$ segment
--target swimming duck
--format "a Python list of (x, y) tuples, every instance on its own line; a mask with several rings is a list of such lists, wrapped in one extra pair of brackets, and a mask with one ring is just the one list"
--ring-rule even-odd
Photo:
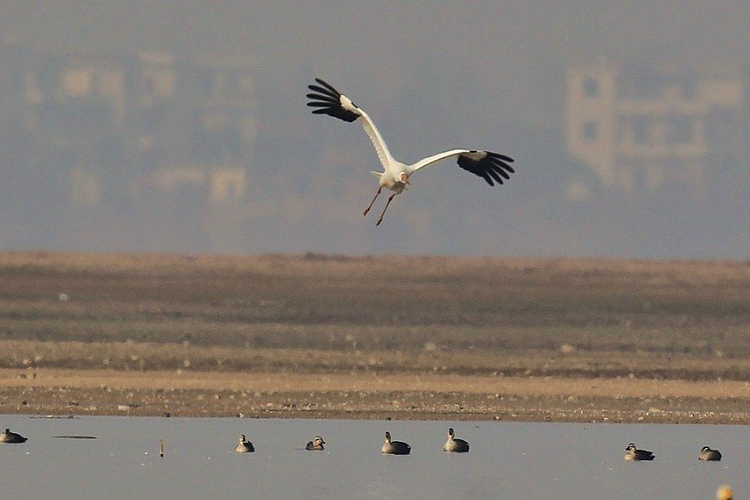
[(7, 427), (4, 433), (0, 434), (0, 442), (5, 443), (10, 443), (14, 444), (19, 443), (23, 443), (27, 441), (27, 438), (22, 436), (21, 435), (10, 431)]
[(324, 446), (325, 442), (322, 438), (321, 436), (315, 436), (313, 440), (308, 442), (305, 448), (305, 450), (324, 450)]
[(240, 453), (254, 452), (255, 451), (252, 443), (246, 440), (246, 436), (244, 435), (240, 435), (238, 444), (234, 450), (235, 452)]
[(628, 461), (638, 461), (653, 460), (655, 456), (651, 451), (637, 449), (634, 443), (630, 443), (624, 450), (628, 452), (624, 455), (624, 459)]
[(698, 459), (701, 461), (720, 461), (722, 457), (721, 453), (717, 450), (711, 448), (705, 445), (701, 450)]
[(449, 427), (448, 434), (448, 438), (444, 445), (443, 450), (446, 452), (453, 452), (460, 453), (469, 451), (469, 443), (461, 438), (457, 439), (453, 436), (455, 436), (454, 429)]
[(397, 441), (392, 441), (390, 433), (386, 431), (385, 436), (385, 441), (381, 449), (383, 454), (404, 455), (409, 455), (412, 447), (408, 444), (403, 442)]

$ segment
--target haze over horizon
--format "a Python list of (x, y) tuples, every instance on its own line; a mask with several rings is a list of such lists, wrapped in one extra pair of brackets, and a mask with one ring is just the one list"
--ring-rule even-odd
[[(178, 253), (284, 253), (575, 256), (654, 258), (750, 258), (750, 128), (737, 131), (740, 153), (709, 166), (699, 193), (670, 185), (654, 193), (609, 190), (566, 150), (564, 127), (566, 69), (603, 60), (628, 66), (675, 66), (706, 71), (736, 70), (744, 82), (744, 123), (750, 122), (750, 9), (738, 2), (663, 1), (656, 4), (582, 1), (544, 2), (476, 1), (449, 6), (414, 0), (393, 4), (366, 2), (260, 2), (176, 0), (116, 2), (115, 1), (2, 1), (0, 40), (45, 51), (126, 55), (165, 51), (180, 59), (204, 55), (248, 60), (253, 66), (256, 132), (243, 200), (228, 218), (224, 212), (206, 213), (206, 202), (180, 192), (150, 212), (138, 197), (91, 209), (60, 205), (42, 189), (14, 199), (11, 187), (0, 188), (0, 250), (41, 249), (83, 251), (166, 251)], [(376, 213), (361, 217), (377, 186), (369, 171), (381, 169), (361, 126), (311, 114), (305, 103), (306, 86), (316, 77), (324, 78), (364, 108), (378, 125), (396, 159), (408, 162), (453, 147), (483, 148), (515, 157), (516, 174), (504, 186), (492, 188), (448, 162), (414, 175), (412, 189), (395, 198), (381, 227), (375, 228)], [(566, 190), (572, 180), (582, 180), (593, 193), (584, 199), (571, 199)], [(0, 184), (12, 185), (10, 160), (0, 160)], [(108, 189), (128, 193), (130, 186), (116, 185)], [(383, 197), (372, 212), (382, 210)]]

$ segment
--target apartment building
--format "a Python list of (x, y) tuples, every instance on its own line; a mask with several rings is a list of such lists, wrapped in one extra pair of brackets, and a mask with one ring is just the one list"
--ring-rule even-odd
[(212, 57), (177, 58), (167, 53), (156, 52), (128, 55), (56, 53), (0, 42), (0, 140), (6, 148), (14, 150), (17, 160), (3, 165), (5, 170), (41, 184), (46, 181), (57, 186), (55, 192), (75, 206), (94, 207), (105, 202), (151, 192), (168, 196), (187, 191), (204, 198), (209, 205), (241, 201), (246, 191), (255, 137), (255, 98), (252, 62), (242, 60)]
[(571, 68), (567, 71), (566, 112), (566, 140), (569, 153), (596, 174), (598, 180), (604, 187), (628, 192), (653, 193), (666, 186), (678, 186), (700, 191), (717, 157), (728, 150), (736, 150), (740, 141), (748, 142), (742, 135), (747, 132), (746, 87), (740, 71), (734, 68), (715, 68), (699, 70), (671, 66), (659, 68), (646, 64), (624, 66), (600, 60), (595, 63)]

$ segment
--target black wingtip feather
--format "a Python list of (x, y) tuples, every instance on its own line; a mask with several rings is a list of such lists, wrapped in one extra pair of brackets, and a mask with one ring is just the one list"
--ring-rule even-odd
[(514, 162), (514, 159), (510, 157), (497, 153), (491, 152), (487, 152), (487, 155), (493, 158), (499, 159), (499, 160), (510, 163)]
[(341, 93), (331, 85), (325, 81), (319, 78), (315, 78), (315, 81), (319, 84), (323, 86), (329, 92), (333, 95), (341, 95)]
[(493, 168), (488, 168), (487, 172), (495, 181), (501, 185), (503, 184), (503, 180), (501, 176), (499, 174), (497, 169)]
[(325, 103), (329, 105), (340, 105), (340, 102), (338, 98), (336, 98), (314, 94), (307, 94), (307, 97), (313, 102), (321, 102)]
[(313, 85), (308, 85), (308, 89), (321, 95), (333, 99), (338, 99), (341, 94), (333, 92), (325, 88), (320, 87)]
[(344, 108), (341, 104), (341, 98), (342, 94), (329, 84), (320, 78), (314, 78), (318, 85), (310, 84), (307, 88), (313, 92), (306, 95), (306, 97), (311, 100), (306, 105), (315, 108), (312, 112), (314, 114), (326, 114), (348, 122), (352, 122), (359, 118), (360, 114)]
[(463, 154), (458, 156), (458, 164), (461, 168), (481, 177), (491, 186), (504, 184), (504, 180), (509, 180), (511, 174), (516, 172), (508, 163), (515, 161), (507, 156), (492, 152), (483, 152), (484, 156), (477, 158), (479, 151), (472, 151), (468, 154)]

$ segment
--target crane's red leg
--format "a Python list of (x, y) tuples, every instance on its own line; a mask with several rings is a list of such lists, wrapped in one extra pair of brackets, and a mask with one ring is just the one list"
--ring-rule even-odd
[(364, 211), (363, 216), (366, 216), (368, 212), (369, 212), (378, 196), (380, 195), (382, 190), (382, 186), (380, 186), (377, 191), (374, 198), (373, 199), (369, 205)]
[(375, 226), (379, 226), (383, 219), (385, 213), (388, 207), (393, 199), (398, 193), (393, 193), (388, 199), (385, 207), (378, 220)]

